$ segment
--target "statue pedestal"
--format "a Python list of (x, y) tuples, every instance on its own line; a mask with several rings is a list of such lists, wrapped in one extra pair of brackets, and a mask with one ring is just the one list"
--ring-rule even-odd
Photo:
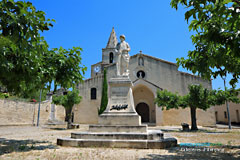
[(109, 86), (108, 95), (109, 95), (107, 108), (106, 109), (103, 113), (103, 114), (99, 116), (99, 124), (104, 125), (122, 125), (137, 126), (141, 125), (141, 118), (137, 113), (135, 110), (133, 97), (132, 90), (132, 85), (131, 81), (128, 76), (122, 76), (115, 78), (111, 78), (109, 82)]

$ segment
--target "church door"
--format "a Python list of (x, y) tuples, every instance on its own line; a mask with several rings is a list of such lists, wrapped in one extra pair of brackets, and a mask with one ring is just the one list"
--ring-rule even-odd
[(149, 106), (145, 103), (139, 103), (136, 107), (136, 111), (141, 117), (141, 121), (144, 123), (149, 122)]

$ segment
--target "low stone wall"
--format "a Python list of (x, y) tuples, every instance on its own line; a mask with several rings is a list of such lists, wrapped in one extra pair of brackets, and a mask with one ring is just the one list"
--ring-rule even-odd
[[(11, 125), (36, 125), (37, 122), (38, 108), (39, 103), (29, 102), (25, 102), (15, 101), (4, 99), (0, 99), (0, 126)], [(39, 124), (41, 125), (46, 123), (50, 117), (51, 109), (51, 105), (50, 101), (46, 101), (41, 103)], [(64, 121), (65, 114), (65, 110), (64, 107), (60, 106), (55, 106), (55, 115), (56, 119), (60, 121)]]
[[(189, 123), (187, 124), (191, 125), (191, 117), (190, 108), (183, 109), (179, 108), (181, 109), (176, 109), (164, 110), (162, 116), (163, 114), (162, 120), (163, 118), (163, 124), (161, 125), (175, 125), (180, 126), (182, 122), (183, 123)], [(198, 109), (197, 109), (196, 113), (197, 125), (202, 126), (215, 126), (216, 124), (216, 120), (214, 112), (215, 111), (214, 107), (212, 107), (207, 110), (206, 111)]]

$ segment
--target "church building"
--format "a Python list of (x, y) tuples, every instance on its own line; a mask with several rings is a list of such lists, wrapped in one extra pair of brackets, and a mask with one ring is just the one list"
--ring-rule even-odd
[[(188, 93), (188, 84), (202, 84), (205, 88), (212, 89), (211, 81), (204, 80), (200, 77), (184, 72), (178, 71), (178, 66), (174, 63), (170, 62), (145, 54), (141, 52), (134, 55), (130, 52), (131, 55), (129, 65), (129, 76), (132, 82), (133, 86), (132, 90), (133, 94), (135, 108), (137, 112), (141, 117), (142, 123), (146, 123), (152, 125), (179, 125), (182, 123), (187, 123), (191, 124), (190, 110), (189, 108), (183, 109), (162, 110), (162, 108), (157, 106), (154, 102), (157, 90), (161, 90), (165, 89), (174, 93), (177, 92), (181, 95), (184, 95)], [(98, 124), (98, 109), (100, 106), (102, 93), (103, 75), (104, 68), (107, 70), (107, 77), (108, 81), (111, 77), (116, 77), (116, 46), (118, 42), (114, 28), (113, 28), (106, 47), (102, 49), (102, 60), (99, 62), (91, 66), (91, 78), (87, 79), (76, 87), (80, 90), (80, 96), (82, 96), (82, 100), (79, 105), (75, 105), (73, 110), (74, 116), (73, 122), (83, 124)], [(197, 125), (210, 126), (216, 124), (215, 112), (214, 107), (212, 107), (206, 111), (201, 110), (197, 110)]]

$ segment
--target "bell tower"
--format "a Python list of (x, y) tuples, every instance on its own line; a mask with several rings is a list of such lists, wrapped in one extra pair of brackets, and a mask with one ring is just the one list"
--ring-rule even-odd
[(118, 42), (114, 28), (113, 26), (108, 42), (106, 48), (103, 48), (102, 51), (102, 63), (104, 64), (108, 64), (115, 63), (116, 59), (115, 60), (116, 54), (116, 53), (115, 49)]

